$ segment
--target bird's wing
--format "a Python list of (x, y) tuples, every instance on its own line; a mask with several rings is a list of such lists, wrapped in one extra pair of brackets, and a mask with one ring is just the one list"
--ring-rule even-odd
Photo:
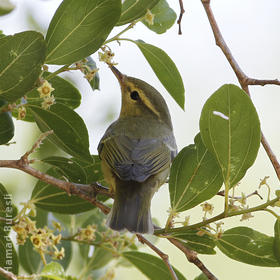
[(125, 135), (117, 136), (112, 135), (102, 140), (98, 148), (101, 159), (106, 161), (107, 163), (118, 177), (123, 180), (133, 180), (139, 182), (145, 181), (148, 177), (161, 171), (168, 167), (169, 167), (174, 151), (169, 148), (165, 139), (131, 139)]

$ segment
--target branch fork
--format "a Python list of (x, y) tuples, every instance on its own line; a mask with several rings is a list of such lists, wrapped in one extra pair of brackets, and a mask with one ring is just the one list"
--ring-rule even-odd
[[(216, 44), (222, 51), (232, 68), (243, 90), (250, 96), (249, 85), (262, 85), (260, 86), (269, 85), (280, 85), (280, 81), (278, 79), (270, 80), (263, 80), (251, 78), (246, 75), (241, 68), (235, 59), (225, 41), (219, 28), (211, 8), (210, 4), (210, 0), (201, 0), (203, 6), (207, 15), (210, 24), (215, 38)], [(263, 133), (262, 132), (261, 138), (261, 142), (273, 166), (277, 176), (280, 181), (280, 165), (275, 155), (269, 145)]]

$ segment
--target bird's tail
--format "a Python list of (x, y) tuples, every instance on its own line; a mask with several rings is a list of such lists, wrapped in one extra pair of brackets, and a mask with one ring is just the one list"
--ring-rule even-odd
[(154, 229), (151, 217), (150, 208), (151, 201), (154, 191), (153, 189), (144, 184), (139, 183), (132, 181), (128, 181), (124, 183), (126, 184), (117, 185), (115, 195), (114, 203), (111, 211), (108, 216), (107, 225), (111, 228), (115, 230), (120, 231), (126, 229), (131, 232), (138, 233), (148, 233), (152, 234), (154, 231)]

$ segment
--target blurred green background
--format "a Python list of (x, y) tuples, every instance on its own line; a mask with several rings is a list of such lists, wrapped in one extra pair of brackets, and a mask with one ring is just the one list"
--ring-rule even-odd
[[(200, 114), (203, 105), (209, 96), (224, 83), (239, 83), (222, 53), (215, 43), (203, 6), (199, 0), (188, 0), (183, 3), (186, 11), (183, 18), (182, 25), (183, 35), (178, 36), (178, 28), (176, 24), (166, 33), (158, 35), (149, 30), (141, 23), (127, 33), (125, 37), (144, 40), (165, 50), (176, 64), (183, 78), (186, 91), (185, 112), (181, 110), (164, 89), (137, 47), (128, 42), (122, 42), (120, 47), (117, 43), (110, 44), (120, 71), (126, 74), (143, 79), (158, 89), (164, 96), (170, 109), (179, 150), (193, 142), (193, 138), (197, 134)], [(280, 38), (279, 34), (280, 20), (280, 0), (212, 0), (212, 8), (224, 37), (244, 72), (254, 78), (280, 78)], [(120, 92), (118, 83), (106, 65), (98, 62), (97, 53), (92, 56), (98, 63), (101, 91), (93, 92), (81, 73), (72, 72), (64, 75), (76, 84), (82, 95), (82, 104), (76, 111), (83, 117), (89, 131), (92, 154), (97, 154), (96, 147), (107, 126), (117, 117), (120, 107)], [(43, 32), (47, 29), (50, 20), (61, 0), (13, 0), (16, 8), (11, 14), (0, 17), (0, 29), (7, 35), (31, 29)], [(260, 117), (262, 129), (274, 152), (280, 159), (280, 135), (279, 124), (280, 88), (275, 86), (250, 87), (253, 101)], [(220, 279), (267, 279), (274, 280), (279, 279), (280, 269), (255, 267), (237, 262), (224, 256), (217, 250), (217, 256), (199, 256), (208, 268)], [(237, 190), (248, 194), (258, 188), (260, 179), (270, 175), (269, 182), (273, 192), (280, 186), (272, 166), (261, 146), (256, 163), (247, 173)], [(0, 148), (0, 159), (17, 159), (33, 144), (34, 137), (40, 133), (34, 124), (15, 120), (16, 129), (14, 140), (18, 144)], [(0, 181), (12, 192), (17, 203), (28, 199), (36, 180), (18, 171), (3, 169), (0, 172)], [(254, 218), (240, 223), (240, 217), (225, 220), (224, 229), (237, 225), (247, 226), (269, 235), (273, 234), (274, 217), (267, 213), (255, 213)], [(163, 251), (169, 254), (171, 263), (190, 279), (199, 274), (199, 270), (187, 261), (184, 255), (163, 239), (157, 244)], [(168, 215), (169, 201), (168, 188), (164, 185), (154, 197), (152, 204), (152, 213), (163, 226)], [(116, 279), (144, 279), (143, 275), (135, 269), (117, 268)], [(202, 220), (201, 206), (196, 208), (180, 215), (182, 221), (186, 215), (191, 215), (191, 223)], [(215, 207), (214, 215), (223, 208), (223, 199), (218, 197), (211, 200)], [(179, 14), (179, 1), (172, 0), (168, 4)], [(255, 197), (249, 199), (249, 205), (260, 203), (259, 198)], [(266, 191), (264, 187), (260, 192), (266, 199)], [(122, 30), (115, 28), (114, 32)], [(149, 249), (144, 250), (151, 253)]]

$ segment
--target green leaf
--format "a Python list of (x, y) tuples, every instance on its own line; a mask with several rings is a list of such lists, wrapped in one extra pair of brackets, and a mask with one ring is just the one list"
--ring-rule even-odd
[(1, 113), (0, 114), (0, 145), (8, 143), (13, 137), (14, 135), (14, 124), (10, 113), (8, 112), (3, 112)]
[(39, 128), (42, 132), (53, 130), (54, 133), (47, 138), (54, 144), (63, 150), (67, 153), (80, 159), (87, 162), (92, 162), (91, 156), (89, 152), (89, 145), (88, 132), (83, 120), (78, 114), (71, 109), (64, 105), (58, 103), (51, 106), (50, 110), (45, 110), (38, 106), (32, 105), (28, 105), (37, 124)]
[[(59, 103), (63, 104), (70, 108), (74, 109), (80, 106), (81, 100), (81, 95), (78, 89), (70, 82), (59, 76), (52, 77), (49, 81), (54, 89), (52, 93), (55, 97), (56, 102)], [(30, 102), (37, 101), (33, 98), (38, 98), (39, 94), (37, 90), (35, 94), (28, 93), (27, 98), (27, 102), (32, 103)], [(45, 72), (43, 76), (45, 78), (52, 73), (48, 72)]]
[(202, 273), (193, 280), (208, 280), (209, 278), (204, 274)]
[(185, 91), (183, 83), (182, 78), (175, 64), (167, 54), (161, 49), (152, 45), (139, 40), (132, 42), (136, 43), (139, 48), (148, 62), (152, 68), (154, 72), (162, 84), (171, 95), (180, 107), (184, 109), (185, 96), (184, 95)]
[(275, 258), (276, 258), (279, 264), (280, 264), (280, 221), (277, 219), (274, 226), (274, 237), (273, 246)]
[(102, 184), (104, 184), (104, 178), (103, 173), (101, 169), (101, 161), (98, 155), (92, 155), (93, 163), (88, 164), (76, 158), (72, 158), (71, 160), (75, 162), (83, 168), (86, 174), (87, 178), (86, 183), (89, 184), (94, 182), (98, 182)]
[[(125, 258), (141, 271), (144, 274), (149, 278), (147, 279), (155, 280), (159, 279), (162, 280), (170, 280), (171, 276), (169, 271), (167, 267), (161, 259), (152, 255), (136, 251), (131, 251), (127, 252), (123, 252), (122, 255)], [(178, 270), (173, 267), (174, 270), (179, 280), (183, 280), (186, 279)]]
[[(55, 246), (58, 248), (59, 251), (63, 247), (65, 251), (65, 257), (60, 260), (57, 260), (57, 261), (64, 269), (65, 270), (67, 269), (72, 259), (72, 242), (66, 241), (67, 240), (62, 240), (60, 244)], [(51, 262), (52, 261), (52, 257), (48, 255), (46, 257), (47, 262)], [(68, 236), (69, 234), (70, 233), (65, 234), (65, 232), (62, 232), (63, 237), (64, 236)]]
[(6, 15), (7, 14), (11, 12), (15, 9), (15, 5), (14, 5), (8, 0), (0, 0), (0, 16)]
[(259, 149), (261, 136), (259, 119), (255, 108), (252, 102), (245, 92), (235, 85), (227, 84), (218, 89), (206, 102), (202, 110), (200, 121), (200, 129), (202, 138), (205, 145), (215, 156), (221, 169), (225, 183), (232, 187), (240, 181), (245, 174), (248, 168), (254, 163)]
[(218, 248), (228, 257), (241, 262), (257, 266), (272, 267), (278, 267), (279, 264), (273, 253), (273, 238), (247, 227), (235, 227), (224, 232), (221, 238), (216, 241)]
[[(84, 212), (95, 208), (94, 205), (76, 196), (70, 196), (63, 191), (52, 185), (46, 183), (42, 181), (38, 181), (32, 193), (32, 198), (34, 201), (36, 206), (47, 211), (63, 214), (75, 214)], [(97, 156), (93, 156), (95, 163), (88, 164), (75, 158), (69, 159), (68, 161), (60, 157), (51, 157), (45, 160), (49, 163), (54, 166), (47, 171), (46, 173), (59, 179), (65, 180), (65, 176), (70, 181), (80, 183), (84, 183), (89, 184), (97, 181), (102, 183), (103, 175), (101, 171), (100, 160)], [(108, 200), (108, 196), (98, 195), (98, 201), (104, 201)]]
[(151, 30), (159, 34), (161, 34), (167, 31), (173, 25), (175, 21), (177, 16), (173, 9), (169, 7), (169, 6), (166, 0), (160, 0), (157, 5), (152, 8), (151, 12), (154, 16), (153, 23), (152, 25), (148, 23), (145, 19), (141, 22), (145, 25)]
[[(38, 181), (32, 193), (32, 199), (35, 203), (36, 206), (44, 210), (64, 214), (75, 214), (87, 211), (94, 208), (95, 206), (88, 202), (76, 196), (70, 196), (63, 191), (52, 185), (46, 183), (42, 181)], [(70, 180), (66, 174), (65, 169), (62, 174), (59, 169), (51, 168), (46, 173), (59, 179), (64, 180), (65, 176)]]
[(119, 20), (117, 24), (115, 25), (123, 25), (127, 23), (129, 23), (144, 16), (146, 13), (148, 9), (152, 9), (159, 1), (160, 0), (125, 0), (122, 5), (121, 15)]
[(199, 230), (193, 229), (194, 230), (189, 230), (182, 233), (175, 233), (171, 234), (171, 236), (179, 240), (188, 248), (197, 252), (197, 253), (204, 254), (216, 254), (215, 250), (214, 249), (216, 245), (214, 239), (210, 236), (206, 234), (201, 235), (199, 234)]
[(90, 270), (96, 270), (101, 268), (107, 265), (114, 257), (112, 253), (112, 252), (100, 247), (95, 247), (93, 255), (90, 259), (89, 262), (88, 266)]
[(0, 97), (10, 102), (13, 102), (24, 95), (33, 88), (34, 84), (38, 77), (41, 71), (41, 67), (44, 62), (46, 47), (43, 35), (34, 31), (26, 31), (24, 32), (18, 33), (12, 36), (6, 36), (0, 39), (0, 62), (1, 60), (0, 69)]
[(82, 0), (78, 1), (74, 0), (64, 0), (59, 7), (52, 19), (48, 29), (46, 37), (47, 47), (47, 52), (46, 63), (51, 64), (70, 64), (90, 55), (100, 48), (103, 43), (120, 17), (121, 7), (121, 0)]
[[(66, 80), (58, 76), (56, 76), (51, 79), (50, 83), (55, 90), (51, 93), (54, 95), (56, 103), (62, 104), (72, 109), (76, 108), (80, 105), (81, 99), (81, 95), (79, 91), (73, 84)], [(43, 101), (43, 98), (40, 98), (40, 95), (36, 88), (34, 89), (28, 93), (27, 92), (26, 98), (18, 101), (20, 103), (27, 103), (27, 104), (40, 106)], [(30, 110), (28, 106), (26, 106), (26, 115), (23, 121), (35, 122), (35, 121)], [(13, 110), (13, 116), (16, 117), (18, 116), (18, 110)], [(44, 77), (52, 73), (47, 72), (42, 76)]]
[(0, 30), (0, 39), (6, 36), (5, 33), (4, 35), (2, 30)]
[(85, 184), (87, 180), (87, 175), (83, 167), (76, 162), (68, 158), (60, 157), (56, 156), (52, 156), (44, 159), (41, 161), (58, 168), (61, 173), (68, 177), (71, 182), (82, 183), (80, 184)]
[(10, 112), (1, 112), (1, 107), (7, 103), (6, 101), (0, 99), (0, 145), (8, 143), (13, 137), (14, 135), (14, 124)]
[(56, 262), (53, 262), (46, 264), (43, 269), (40, 275), (43, 277), (48, 277), (46, 278), (56, 280), (60, 280), (64, 279), (64, 270), (62, 266), (58, 263)]
[(0, 267), (1, 267), (12, 272), (17, 275), (18, 273), (18, 258), (12, 242), (12, 241), (9, 236), (1, 234), (0, 235)]
[(36, 208), (36, 215), (32, 220), (36, 221), (36, 226), (42, 228), (47, 225), (49, 225), (48, 220), (49, 222), (49, 212), (47, 211), (45, 211), (39, 208)]
[(220, 169), (216, 162), (216, 160), (212, 154), (207, 150), (202, 141), (199, 133), (195, 138), (195, 145), (190, 145), (181, 150), (174, 160), (171, 167), (169, 183), (169, 189), (171, 206), (174, 211), (179, 212), (190, 209), (204, 201), (209, 199), (217, 194), (222, 185), (223, 181)]
[(30, 274), (34, 274), (38, 272), (40, 269), (40, 265), (42, 265), (42, 263), (40, 255), (37, 251), (35, 251), (31, 242), (28, 238), (24, 244), (25, 245), (20, 245), (18, 249), (20, 265), (23, 267), (26, 272)]

